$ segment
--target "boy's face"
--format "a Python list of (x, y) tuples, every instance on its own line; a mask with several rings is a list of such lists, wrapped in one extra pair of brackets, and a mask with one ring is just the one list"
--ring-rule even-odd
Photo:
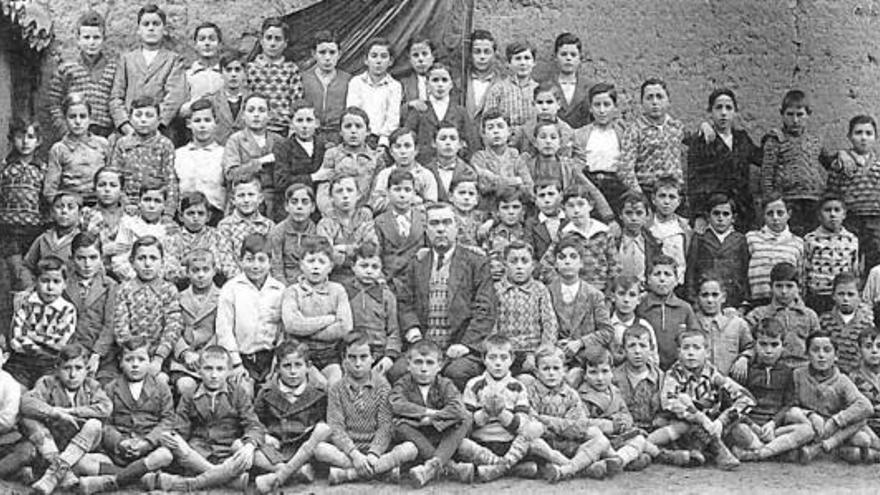
[(643, 112), (647, 117), (658, 120), (665, 116), (670, 105), (668, 95), (665, 89), (660, 85), (650, 85), (645, 88), (642, 100), (642, 108)]
[(391, 155), (395, 163), (399, 166), (408, 167), (414, 163), (416, 152), (416, 146), (414, 136), (412, 133), (407, 133), (399, 136), (391, 145)]
[(679, 359), (685, 368), (691, 370), (701, 368), (706, 362), (708, 354), (706, 342), (704, 337), (700, 335), (692, 335), (682, 339), (679, 348)]
[(585, 366), (584, 379), (588, 386), (595, 390), (602, 391), (607, 390), (610, 386), (612, 382), (612, 370), (611, 363), (606, 361), (595, 366), (589, 365), (589, 364)]
[(96, 26), (81, 26), (79, 29), (79, 33), (77, 39), (77, 46), (82, 53), (88, 56), (96, 56), (101, 52), (104, 40), (104, 34), (101, 28)]
[(366, 257), (368, 258), (358, 257), (352, 267), (353, 273), (357, 280), (368, 285), (376, 283), (382, 276), (382, 259), (378, 256)]
[(680, 194), (677, 188), (666, 186), (661, 186), (656, 191), (653, 198), (653, 202), (655, 209), (660, 216), (666, 218), (672, 216), (680, 205)]
[(774, 337), (763, 335), (759, 333), (756, 341), (757, 357), (759, 362), (764, 365), (771, 366), (777, 362), (781, 356), (783, 349), (782, 337)]
[(634, 337), (627, 337), (624, 346), (624, 351), (626, 360), (631, 367), (637, 369), (641, 369), (647, 365), (649, 356), (652, 350), (651, 340), (649, 334), (644, 334)]
[(90, 124), (90, 115), (88, 107), (84, 104), (76, 104), (69, 107), (65, 116), (66, 125), (69, 133), (74, 136), (83, 136), (87, 134)]
[(196, 204), (189, 207), (181, 213), (181, 220), (184, 227), (187, 231), (195, 233), (202, 231), (207, 223), (208, 217), (207, 209), (205, 204)]
[(162, 255), (157, 245), (141, 246), (134, 255), (131, 261), (132, 266), (140, 280), (145, 281), (152, 281), (160, 275), (162, 260)]
[(789, 106), (782, 113), (783, 126), (787, 130), (793, 132), (799, 132), (804, 130), (809, 118), (809, 114), (804, 106)]
[(72, 258), (74, 269), (79, 277), (86, 279), (90, 279), (99, 273), (102, 265), (102, 256), (96, 244), (93, 245), (81, 247), (74, 252)]
[(412, 181), (403, 181), (389, 187), (389, 202), (394, 209), (398, 211), (408, 211), (412, 205), (415, 197), (414, 188)]
[(866, 154), (873, 148), (876, 141), (876, 129), (869, 123), (855, 125), (849, 136), (850, 141), (855, 152), (862, 155)]
[(525, 283), (531, 278), (533, 266), (533, 258), (527, 249), (513, 249), (508, 252), (505, 260), (505, 264), (508, 278), (512, 283), (520, 285)]
[(711, 226), (716, 232), (723, 233), (727, 232), (732, 227), (734, 217), (732, 205), (729, 202), (716, 205), (709, 211), (709, 222)]
[(238, 90), (243, 85), (245, 71), (243, 63), (240, 61), (236, 60), (230, 62), (220, 71), (223, 78), (226, 89), (233, 91)]
[(736, 113), (736, 109), (733, 99), (726, 95), (720, 95), (715, 100), (712, 105), (711, 115), (713, 122), (715, 128), (721, 131), (726, 131), (731, 129), (733, 119)]
[(564, 205), (566, 217), (576, 225), (585, 225), (589, 220), (592, 209), (592, 205), (586, 198), (575, 196), (567, 198)]
[(261, 132), (265, 130), (268, 120), (268, 104), (265, 99), (257, 97), (250, 97), (247, 101), (243, 110), (243, 121), (246, 127), (252, 131)]
[(199, 143), (206, 143), (213, 140), (216, 123), (212, 109), (204, 109), (193, 112), (187, 121), (187, 127), (192, 131), (193, 140)]
[(647, 207), (641, 202), (630, 202), (623, 205), (620, 214), (625, 231), (633, 235), (640, 233), (642, 229), (646, 224), (648, 218)]
[(61, 296), (66, 285), (63, 274), (61, 270), (48, 270), (40, 274), (36, 281), (36, 291), (40, 298), (45, 303), (49, 303), (57, 299)]
[(345, 145), (355, 148), (362, 146), (365, 141), (367, 133), (367, 126), (364, 120), (359, 116), (351, 114), (345, 114), (341, 121), (341, 136)]
[(324, 42), (316, 45), (314, 52), (315, 61), (319, 69), (325, 72), (330, 72), (336, 68), (339, 58), (339, 48), (337, 44), (333, 42)]
[(79, 218), (80, 208), (79, 204), (75, 198), (67, 195), (65, 195), (55, 200), (52, 206), (52, 218), (54, 223), (59, 227), (63, 229), (73, 227), (78, 222)]
[(445, 99), (451, 92), (453, 85), (451, 76), (447, 70), (443, 69), (433, 69), (428, 74), (428, 89), (433, 97), (439, 100)]
[(158, 112), (155, 106), (146, 106), (148, 107), (135, 108), (131, 109), (130, 122), (138, 135), (145, 136), (152, 135), (158, 129), (159, 123)]
[(815, 370), (820, 371), (826, 371), (831, 369), (834, 365), (836, 357), (836, 351), (830, 338), (826, 337), (821, 337), (812, 339), (808, 352), (808, 357), (810, 362), (810, 366)]
[(85, 381), (88, 371), (85, 357), (78, 357), (64, 362), (60, 364), (57, 370), (57, 375), (62, 384), (66, 389), (71, 391), (79, 389)]
[(725, 294), (718, 281), (710, 280), (703, 283), (700, 287), (698, 298), (698, 302), (700, 310), (704, 315), (713, 316), (721, 312), (725, 299)]
[(639, 303), (640, 299), (640, 291), (638, 285), (634, 285), (626, 288), (622, 287), (617, 287), (613, 292), (611, 296), (614, 309), (618, 314), (627, 316), (634, 314), (635, 310)]
[(554, 125), (543, 125), (537, 132), (535, 136), (535, 145), (538, 151), (541, 155), (546, 157), (555, 156), (559, 150), (561, 145), (561, 140), (558, 128)]
[(314, 137), (315, 132), (318, 127), (318, 120), (315, 114), (315, 108), (301, 108), (294, 113), (291, 120), (291, 128), (295, 136), (302, 141), (311, 141)]
[(454, 128), (440, 128), (437, 132), (434, 142), (434, 146), (438, 156), (449, 159), (454, 158), (457, 154), (461, 147), (461, 145), (458, 130)]
[(789, 217), (790, 217), (789, 212), (783, 200), (782, 199), (769, 203), (764, 210), (764, 221), (766, 226), (773, 232), (778, 233), (783, 231), (787, 228)]
[(458, 231), (458, 227), (455, 215), (451, 208), (438, 208), (427, 211), (427, 217), (426, 234), (430, 244), (434, 248), (440, 250), (445, 250), (452, 246), (457, 237)]
[(590, 105), (591, 112), (597, 124), (601, 126), (606, 126), (612, 121), (616, 113), (616, 104), (609, 93), (602, 93), (594, 95)]
[(352, 177), (347, 177), (335, 182), (332, 187), (331, 196), (334, 208), (342, 212), (349, 212), (353, 211), (360, 197), (356, 180)]
[(771, 283), (772, 298), (780, 305), (786, 306), (795, 301), (799, 294), (799, 287), (797, 283), (793, 281), (776, 281)]
[(374, 361), (369, 345), (367, 343), (358, 345), (351, 345), (346, 349), (345, 354), (344, 366), (351, 377), (357, 380), (366, 379), (370, 375)]
[(282, 55), (287, 46), (287, 41), (282, 28), (278, 27), (270, 27), (263, 32), (260, 42), (263, 52), (269, 59), (277, 59)]
[(535, 203), (540, 212), (544, 213), (546, 215), (553, 216), (557, 214), (561, 206), (561, 196), (559, 188), (556, 184), (536, 188), (535, 196)]
[(271, 258), (269, 254), (265, 252), (261, 252), (253, 253), (247, 252), (239, 259), (242, 269), (249, 280), (260, 285), (267, 278), (271, 265)]
[(670, 265), (656, 265), (651, 270), (648, 277), (648, 285), (652, 292), (661, 297), (668, 296), (674, 288), (677, 280), (677, 276), (675, 267)]
[(306, 380), (308, 375), (309, 365), (298, 353), (290, 353), (283, 357), (279, 362), (277, 366), (280, 380), (288, 387), (296, 388), (302, 385)]
[(193, 259), (187, 268), (187, 274), (190, 281), (195, 289), (204, 290), (208, 289), (212, 285), (214, 276), (216, 275), (216, 269), (212, 259)]
[(535, 65), (535, 61), (534, 56), (531, 50), (525, 50), (511, 56), (508, 65), (511, 73), (515, 75), (517, 78), (524, 79), (531, 77), (532, 71)]
[(196, 33), (195, 40), (195, 47), (198, 54), (202, 57), (208, 59), (215, 57), (217, 54), (220, 41), (217, 31), (213, 28), (202, 28)]
[(573, 280), (578, 276), (580, 271), (583, 267), (583, 262), (581, 254), (573, 247), (565, 247), (556, 256), (556, 270), (561, 277), (567, 280)]
[(434, 62), (434, 57), (430, 46), (426, 43), (421, 42), (419, 43), (414, 43), (409, 50), (409, 58), (411, 66), (416, 73), (424, 76)]
[(165, 31), (165, 24), (160, 16), (156, 13), (146, 13), (141, 18), (138, 25), (138, 36), (143, 44), (149, 46), (156, 46), (162, 41)]
[(864, 364), (873, 368), (880, 366), (880, 338), (869, 338), (860, 343), (861, 358)]
[(367, 69), (372, 76), (377, 77), (381, 77), (387, 74), (387, 71), (393, 62), (388, 46), (380, 45), (373, 45), (366, 56), (366, 63)]
[(542, 384), (552, 389), (560, 386), (563, 382), (565, 374), (565, 368), (563, 360), (559, 355), (551, 355), (542, 358), (536, 363), (537, 373), (537, 377)]
[(145, 220), (153, 222), (160, 218), (164, 210), (164, 204), (165, 200), (161, 191), (157, 190), (147, 190), (141, 196), (139, 202), (139, 209), (141, 217)]
[(120, 367), (123, 374), (128, 381), (133, 382), (140, 382), (145, 378), (150, 360), (150, 358), (147, 346), (143, 346), (132, 350), (123, 350), (120, 362)]
[(819, 222), (824, 228), (832, 232), (838, 232), (842, 229), (844, 220), (846, 216), (846, 211), (844, 203), (838, 200), (830, 200), (824, 202), (821, 207), (819, 214)]
[(488, 120), (483, 123), (483, 136), (484, 144), (489, 147), (504, 147), (507, 145), (510, 135), (510, 128), (506, 121), (501, 116), (499, 118)]
[(468, 212), (474, 209), (478, 203), (479, 195), (476, 182), (468, 181), (462, 181), (457, 184), (451, 195), (450, 201), (459, 211)]
[(300, 267), (307, 281), (313, 284), (320, 284), (326, 281), (333, 267), (333, 263), (328, 255), (322, 252), (306, 253), (300, 261)]
[(508, 345), (501, 346), (487, 346), (484, 358), (484, 365), (491, 376), (496, 379), (501, 379), (508, 375), (511, 366), (513, 362), (512, 348)]
[(559, 70), (562, 74), (572, 74), (576, 72), (580, 64), (580, 51), (576, 44), (566, 44), (561, 46), (560, 46), (555, 55), (556, 64)]
[(260, 187), (254, 182), (239, 184), (234, 188), (232, 201), (233, 205), (238, 212), (246, 217), (256, 212), (262, 200), (262, 195)]
[(217, 390), (221, 388), (226, 380), (230, 370), (229, 357), (223, 356), (203, 355), (201, 359), (200, 370), (200, 377), (205, 388), (209, 390)]
[(513, 200), (511, 201), (501, 201), (498, 205), (498, 216), (500, 221), (505, 225), (510, 226), (514, 226), (518, 224), (522, 221), (523, 211), (523, 203), (519, 200)]
[(98, 200), (101, 205), (117, 205), (121, 196), (121, 181), (118, 173), (104, 171), (98, 178), (95, 185), (96, 194)]
[(832, 295), (835, 305), (842, 314), (851, 314), (855, 312), (860, 303), (860, 296), (856, 282), (838, 284), (834, 289)]
[(539, 118), (555, 118), (559, 112), (560, 104), (556, 94), (552, 91), (548, 91), (546, 92), (541, 92), (536, 95), (534, 99), (534, 104)]
[(303, 222), (309, 219), (309, 218), (314, 211), (315, 205), (311, 197), (305, 189), (299, 189), (292, 194), (287, 200), (285, 204), (285, 209), (291, 219), (296, 222)]
[(13, 137), (13, 144), (16, 150), (22, 155), (29, 156), (33, 154), (38, 146), (40, 141), (38, 136), (34, 127), (30, 126), (25, 132), (16, 132)]
[(438, 375), (442, 367), (442, 363), (441, 356), (437, 353), (430, 352), (426, 354), (414, 351), (409, 353), (408, 358), (408, 368), (410, 373), (418, 385), (428, 385), (432, 383)]
[(484, 72), (490, 69), (495, 56), (495, 50), (492, 41), (488, 40), (477, 40), (472, 43), (471, 52), (471, 60), (474, 69), (479, 72)]

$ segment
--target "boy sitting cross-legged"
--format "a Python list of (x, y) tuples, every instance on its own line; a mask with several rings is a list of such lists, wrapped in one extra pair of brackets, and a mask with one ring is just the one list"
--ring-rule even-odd
[(126, 466), (115, 473), (80, 478), (78, 491), (84, 494), (118, 490), (127, 485), (136, 483), (142, 476), (170, 465), (173, 459), (171, 452), (159, 443), (160, 436), (174, 428), (173, 398), (169, 386), (148, 373), (149, 355), (149, 343), (142, 337), (136, 337), (120, 344), (120, 367), (123, 375), (107, 385), (106, 391), (113, 405), (113, 411), (103, 428), (103, 447), (117, 465)]
[(868, 425), (875, 433), (880, 432), (880, 331), (874, 327), (869, 327), (862, 330), (859, 336), (859, 345), (861, 353), (861, 366), (851, 373), (852, 381), (862, 393), (872, 402), (873, 412), (868, 421)]
[(425, 462), (409, 470), (416, 486), (421, 487), (444, 475), (468, 484), (473, 480), (474, 468), (472, 464), (452, 462), (452, 457), (472, 427), (472, 421), (462, 402), (461, 394), (450, 379), (439, 375), (444, 363), (442, 350), (432, 340), (419, 340), (410, 347), (407, 354), (408, 372), (395, 383), (389, 399), (394, 417), (395, 431), (397, 436), (415, 444), (419, 452), (418, 459)]
[(163, 433), (158, 441), (171, 451), (177, 464), (188, 474), (195, 474), (192, 478), (162, 473), (142, 478), (149, 490), (176, 491), (195, 491), (232, 484), (240, 491), (244, 491), (256, 448), (263, 443), (265, 432), (255, 413), (251, 396), (247, 390), (236, 381), (230, 380), (231, 359), (229, 351), (218, 345), (206, 347), (202, 352), (200, 360), (200, 384), (193, 393), (182, 396), (176, 409), (176, 423), (173, 431)]

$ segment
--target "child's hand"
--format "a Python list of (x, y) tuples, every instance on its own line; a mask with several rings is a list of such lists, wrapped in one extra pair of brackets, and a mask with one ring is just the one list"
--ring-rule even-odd
[(53, 416), (56, 421), (62, 423), (66, 424), (70, 426), (75, 429), (79, 429), (78, 419), (74, 416), (69, 413), (66, 409), (56, 407), (53, 411)]
[(133, 126), (129, 123), (125, 123), (120, 128), (121, 133), (126, 136), (132, 135), (135, 131)]
[(522, 367), (522, 372), (527, 373), (532, 372), (536, 370), (535, 358), (534, 354), (529, 354), (524, 361)]
[(393, 364), (391, 358), (386, 356), (381, 359), (373, 368), (373, 373), (379, 375), (383, 375), (390, 369)]
[(151, 375), (156, 376), (161, 373), (163, 361), (159, 356), (154, 356), (147, 367), (148, 371)]
[(422, 334), (419, 327), (413, 327), (407, 330), (405, 334), (404, 339), (407, 343), (412, 344), (422, 339)]
[(427, 109), (427, 105), (425, 101), (418, 99), (412, 100), (407, 103), (407, 106), (420, 112), (425, 112)]
[(261, 157), (257, 160), (260, 164), (265, 164), (274, 163), (276, 160), (275, 156), (272, 152)]
[(744, 356), (739, 356), (734, 362), (730, 369), (729, 373), (730, 377), (740, 383), (744, 383), (746, 381), (748, 373), (748, 358)]
[(760, 429), (758, 435), (760, 440), (766, 443), (772, 441), (775, 437), (775, 431), (776, 427), (775, 423), (771, 420), (764, 424)]
[(715, 131), (711, 124), (705, 121), (700, 124), (699, 133), (704, 137), (706, 144), (713, 142), (716, 136)]
[(824, 422), (824, 429), (822, 437), (824, 439), (832, 436), (835, 432), (839, 430), (838, 424), (833, 417)]
[(264, 440), (265, 444), (273, 448), (278, 449), (281, 447), (280, 442), (277, 438), (267, 433), (266, 435), (265, 433)]
[(723, 423), (718, 419), (708, 423), (705, 427), (706, 431), (713, 437), (717, 438), (721, 436), (723, 429)]
[(195, 372), (198, 368), (199, 354), (193, 351), (187, 350), (182, 353), (182, 358), (186, 367)]
[(470, 350), (465, 346), (461, 344), (454, 344), (449, 346), (447, 350), (447, 356), (451, 359), (456, 359), (464, 356), (469, 354)]
[(99, 367), (101, 355), (97, 354), (92, 354), (89, 359), (87, 365), (88, 373), (93, 376), (97, 373)]
[(560, 344), (567, 357), (568, 356), (573, 356), (577, 354), (583, 347), (583, 342), (579, 339), (570, 339), (572, 340), (567, 340)]
[(236, 471), (249, 471), (253, 463), (255, 447), (252, 443), (245, 443), (240, 449), (235, 452), (231, 458), (231, 464), (236, 467)]
[(499, 395), (494, 394), (488, 395), (485, 399), (485, 403), (483, 408), (488, 416), (491, 417), (496, 418), (504, 411), (505, 407), (504, 400)]
[(181, 442), (183, 442), (182, 438), (174, 432), (164, 432), (159, 438), (159, 443), (173, 452), (177, 452), (181, 450)]
[(352, 463), (355, 469), (358, 474), (365, 477), (373, 474), (373, 467), (368, 460), (367, 457), (358, 450), (353, 450), (351, 455)]

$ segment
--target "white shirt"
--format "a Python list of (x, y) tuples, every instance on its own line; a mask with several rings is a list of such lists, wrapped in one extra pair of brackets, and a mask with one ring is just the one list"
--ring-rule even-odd
[(436, 99), (432, 97), (429, 100), (431, 106), (439, 122), (443, 121), (447, 114), (450, 103), (448, 95), (445, 99), (441, 100)]
[(417, 85), (418, 95), (419, 99), (424, 101), (428, 99), (427, 86), (427, 77), (424, 75), (417, 75)]
[(158, 50), (149, 50), (145, 48), (142, 48), (142, 54), (147, 66), (151, 65), (155, 59), (158, 53)]
[(214, 141), (205, 146), (200, 146), (192, 142), (176, 150), (174, 166), (179, 180), (179, 187), (181, 195), (185, 193), (198, 191), (204, 193), (210, 204), (221, 211), (225, 209), (226, 194), (222, 161), (225, 148)]
[(559, 85), (562, 90), (566, 103), (572, 103), (572, 99), (576, 90), (577, 84), (576, 80), (569, 81), (557, 80)]
[(310, 141), (302, 141), (297, 138), (295, 138), (297, 142), (303, 149), (309, 157), (312, 157), (314, 153), (314, 140)]
[(562, 301), (567, 304), (570, 304), (575, 298), (579, 290), (581, 285), (581, 281), (577, 280), (574, 284), (561, 283), (561, 289)]
[(261, 288), (257, 288), (243, 273), (226, 282), (220, 292), (217, 309), (216, 324), (217, 343), (233, 353), (233, 364), (238, 364), (240, 360), (239, 353), (250, 354), (262, 350), (270, 350), (275, 347), (282, 330), (281, 300), (286, 286), (269, 275)]
[(471, 87), (473, 92), (476, 108), (483, 108), (484, 98), (486, 93), (489, 87), (492, 83), (492, 80), (486, 80), (475, 78), (471, 78)]
[(545, 225), (551, 238), (554, 242), (558, 240), (559, 227), (562, 221), (565, 217), (564, 212), (560, 211), (555, 217), (550, 217), (539, 211), (538, 218), (539, 222)]
[(853, 313), (847, 314), (840, 313), (841, 319), (843, 320), (844, 324), (848, 324), (855, 318), (856, 314), (854, 311)]
[(380, 136), (379, 145), (388, 145), (388, 136), (398, 128), (400, 119), (400, 109), (402, 101), (402, 85), (388, 74), (377, 83), (373, 83), (368, 74), (364, 72), (352, 78), (349, 83), (346, 101), (346, 106), (357, 106), (366, 112), (370, 121), (370, 133)]
[(137, 401), (140, 397), (143, 389), (144, 382), (143, 380), (136, 382), (129, 382), (129, 388), (132, 398)]
[(620, 153), (620, 144), (617, 134), (610, 125), (605, 128), (596, 127), (589, 133), (589, 139), (585, 147), (585, 151), (587, 166), (590, 172), (608, 172), (613, 173), (617, 171), (616, 163)]
[(437, 271), (439, 262), (442, 260), (443, 266), (448, 266), (455, 248), (454, 244), (442, 256), (434, 249), (434, 259), (432, 269), (432, 271)]
[(723, 243), (726, 238), (731, 234), (733, 230), (732, 228), (728, 228), (727, 232), (721, 233), (720, 233), (713, 228), (709, 227), (719, 240), (720, 243)]
[(427, 405), (428, 401), (428, 394), (430, 389), (430, 385), (418, 385), (421, 395), (425, 404)]

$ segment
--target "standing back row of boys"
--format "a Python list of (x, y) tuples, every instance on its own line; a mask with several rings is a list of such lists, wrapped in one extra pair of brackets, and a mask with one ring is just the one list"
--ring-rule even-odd
[[(329, 466), (332, 483), (397, 472), (402, 464), (420, 486), (442, 475), (487, 481), (509, 473), (557, 480), (578, 475), (601, 477), (659, 462), (700, 465), (709, 457), (726, 469), (746, 460), (793, 456), (807, 462), (824, 450), (856, 462), (875, 462), (880, 454), (871, 404), (880, 401), (880, 347), (870, 305), (880, 298), (880, 275), (869, 276), (861, 303), (862, 250), (873, 267), (880, 207), (873, 118), (858, 115), (850, 122), (851, 151), (823, 151), (804, 125), (811, 110), (803, 92), (791, 90), (782, 101), (783, 128), (767, 134), (760, 148), (733, 123), (738, 103), (732, 90), (718, 89), (709, 96), (710, 121), (691, 134), (668, 115), (669, 95), (664, 81), (651, 78), (641, 86), (642, 116), (627, 125), (616, 118), (616, 89), (604, 82), (587, 89), (576, 76), (581, 44), (572, 34), (559, 35), (554, 51), (560, 72), (541, 84), (530, 78), (536, 51), (525, 42), (507, 45), (508, 76), (494, 70), (495, 41), (487, 31), (475, 31), (465, 108), (454, 103), (452, 70), (433, 58), (431, 41), (415, 37), (408, 49), (414, 73), (401, 84), (386, 73), (394, 58), (387, 40), (370, 41), (364, 74), (350, 78), (335, 68), (339, 44), (326, 32), (314, 40), (315, 69), (303, 74), (282, 56), (289, 36), (280, 20), (266, 20), (255, 60), (217, 54), (221, 31), (207, 22), (193, 33), (200, 59), (189, 69), (161, 46), (166, 15), (153, 5), (137, 14), (141, 47), (114, 62), (102, 54), (103, 20), (90, 13), (77, 25), (82, 60), (62, 66), (53, 82), (56, 124), (67, 130), (44, 164), (37, 158), (40, 126), (27, 120), (12, 126), (13, 151), (0, 170), (1, 246), (19, 293), (0, 386), (3, 425), (1, 475), (32, 481), (34, 469), (47, 471), (32, 486), (39, 494), (75, 484), (87, 494), (141, 481), (148, 489), (193, 490), (255, 479), (260, 492), (314, 478), (312, 463)], [(173, 130), (176, 117), (184, 119), (192, 141), (177, 150), (159, 128)], [(749, 168), (762, 163), (760, 191), (749, 191)], [(188, 478), (158, 473), (173, 462)]]

